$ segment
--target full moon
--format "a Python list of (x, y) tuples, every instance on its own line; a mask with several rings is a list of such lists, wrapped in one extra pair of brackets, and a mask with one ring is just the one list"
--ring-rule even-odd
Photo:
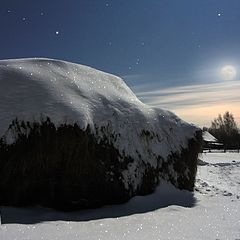
[(222, 67), (221, 71), (221, 75), (224, 80), (233, 80), (236, 76), (237, 72), (234, 66), (230, 65), (224, 65), (226, 66)]

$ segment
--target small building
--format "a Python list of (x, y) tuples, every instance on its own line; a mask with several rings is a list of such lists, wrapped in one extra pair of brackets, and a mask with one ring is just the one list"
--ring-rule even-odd
[(207, 131), (203, 131), (203, 150), (207, 150), (211, 151), (211, 149), (222, 149), (224, 148), (224, 144), (220, 142), (218, 142), (220, 141)]

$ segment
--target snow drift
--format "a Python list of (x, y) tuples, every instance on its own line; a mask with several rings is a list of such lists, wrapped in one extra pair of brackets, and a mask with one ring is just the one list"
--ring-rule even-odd
[(201, 140), (201, 133), (199, 129), (181, 120), (171, 112), (148, 106), (142, 103), (127, 86), (121, 78), (84, 66), (57, 60), (43, 59), (22, 59), (18, 60), (0, 60), (0, 204), (22, 205), (35, 203), (67, 209), (99, 206), (103, 204), (123, 202), (136, 195), (144, 195), (152, 192), (163, 178), (181, 189), (193, 190), (197, 165), (197, 157)]

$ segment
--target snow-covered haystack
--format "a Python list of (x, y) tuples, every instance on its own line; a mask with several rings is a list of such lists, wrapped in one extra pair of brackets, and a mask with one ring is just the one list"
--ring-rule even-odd
[(64, 209), (70, 209), (101, 206), (99, 205), (124, 202), (135, 195), (143, 195), (153, 192), (162, 179), (169, 181), (177, 187), (181, 189), (193, 190), (197, 165), (197, 158), (201, 140), (201, 131), (194, 126), (186, 123), (170, 112), (148, 106), (142, 103), (127, 86), (121, 78), (82, 65), (47, 59), (22, 59), (18, 60), (0, 60), (0, 205), (14, 205), (39, 204)]

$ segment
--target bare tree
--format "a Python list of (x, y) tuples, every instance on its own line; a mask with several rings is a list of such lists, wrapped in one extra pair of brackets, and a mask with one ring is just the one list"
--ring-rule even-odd
[(233, 115), (233, 114), (228, 111), (226, 111), (223, 116), (219, 113), (218, 117), (213, 120), (210, 129), (209, 127), (209, 132), (217, 138), (223, 143), (224, 143), (225, 148), (235, 149), (239, 149), (240, 141), (240, 135), (238, 127)]

